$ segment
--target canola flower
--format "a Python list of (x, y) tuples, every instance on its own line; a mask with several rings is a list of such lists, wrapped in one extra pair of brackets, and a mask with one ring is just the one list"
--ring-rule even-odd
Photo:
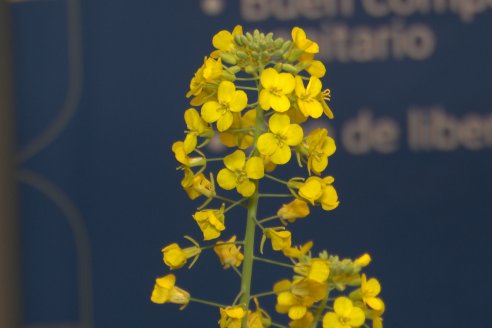
[[(290, 40), (275, 38), (272, 33), (246, 32), (238, 25), (231, 30), (220, 30), (212, 39), (213, 51), (207, 55), (191, 80), (186, 97), (190, 99), (190, 107), (184, 111), (185, 135), (172, 145), (172, 152), (183, 175), (181, 186), (191, 201), (201, 201), (189, 215), (196, 222), (195, 234), (199, 234), (204, 241), (199, 243), (189, 236), (184, 236), (192, 245), (184, 246), (172, 241), (162, 248), (162, 260), (169, 270), (176, 272), (186, 266), (191, 269), (202, 253), (213, 251), (226, 274), (237, 274), (240, 280), (237, 286), (223, 286), (220, 277), (205, 277), (206, 272), (197, 273), (208, 285), (216, 283), (221, 292), (234, 291), (229, 304), (214, 302), (213, 297), (199, 298), (200, 290), (193, 291), (193, 295), (177, 286), (175, 273), (157, 278), (150, 299), (156, 304), (175, 303), (183, 308), (191, 302), (203, 304), (216, 308), (216, 325), (221, 328), (265, 328), (269, 327), (292, 328), (350, 328), (365, 327), (382, 328), (385, 305), (380, 295), (382, 287), (376, 278), (367, 278), (363, 271), (371, 262), (371, 256), (366, 253), (353, 260), (330, 254), (325, 250), (315, 252), (315, 241), (297, 241), (296, 226), (307, 220), (315, 207), (320, 207), (325, 213), (338, 208), (339, 200), (334, 177), (329, 174), (329, 159), (336, 151), (336, 142), (325, 127), (306, 131), (304, 123), (335, 118), (330, 106), (331, 91), (322, 84), (327, 72), (325, 65), (316, 58), (320, 46), (299, 27), (293, 27)], [(264, 278), (256, 269), (259, 262), (282, 268), (286, 274), (271, 282), (271, 290), (257, 290), (257, 281)], [(217, 157), (209, 156), (207, 146), (213, 139), (227, 147), (227, 151)], [(300, 173), (296, 176), (284, 177), (283, 166), (289, 166)], [(263, 213), (261, 205), (266, 203), (277, 208), (273, 213)], [(243, 231), (230, 230), (243, 224)], [(275, 193), (270, 192), (272, 185), (276, 185)]]

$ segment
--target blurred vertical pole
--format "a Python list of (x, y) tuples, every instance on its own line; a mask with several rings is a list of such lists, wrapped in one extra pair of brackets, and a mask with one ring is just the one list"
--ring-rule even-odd
[(13, 116), (12, 57), (10, 43), (10, 20), (8, 4), (6, 0), (0, 0), (0, 328), (20, 328), (21, 324), (20, 305), (20, 284), (18, 224), (17, 219), (16, 179), (14, 157)]

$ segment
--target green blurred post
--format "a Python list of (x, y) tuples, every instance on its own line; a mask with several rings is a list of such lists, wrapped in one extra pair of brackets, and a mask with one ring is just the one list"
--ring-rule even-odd
[(10, 21), (8, 4), (6, 0), (0, 0), (0, 328), (21, 328), (20, 295), (20, 284), (19, 251), (16, 188), (16, 172), (14, 160), (14, 146), (12, 76), (12, 57), (10, 43)]

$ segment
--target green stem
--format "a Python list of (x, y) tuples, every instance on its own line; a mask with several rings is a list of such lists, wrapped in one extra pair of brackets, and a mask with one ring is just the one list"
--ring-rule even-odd
[(271, 175), (267, 174), (264, 175), (265, 177), (277, 182), (287, 185), (288, 183), (288, 182), (277, 178)]
[(294, 266), (295, 265), (288, 264), (281, 262), (276, 261), (268, 259), (255, 256), (254, 259), (255, 260), (267, 263), (284, 267), (293, 268)]
[(224, 210), (224, 214), (230, 210), (238, 205), (242, 204), (247, 198), (243, 198), (233, 203), (228, 207)]
[[(254, 257), (255, 232), (256, 222), (256, 218), (258, 203), (258, 184), (257, 184), (255, 193), (251, 197), (247, 209), (247, 220), (246, 231), (244, 241), (244, 259), (242, 265), (241, 288), (242, 295), (241, 293), (240, 303), (247, 309), (249, 305), (251, 293), (251, 284), (253, 267)], [(242, 327), (246, 327), (247, 323), (247, 317), (246, 315), (242, 322)]]
[(277, 215), (273, 215), (275, 216), (271, 216), (258, 221), (259, 225), (260, 224), (271, 221), (272, 220), (279, 219), (279, 216)]
[(259, 197), (293, 197), (293, 195), (291, 194), (259, 194)]
[(322, 299), (318, 307), (314, 316), (313, 324), (312, 324), (311, 328), (317, 328), (319, 322), (323, 313), (323, 311), (327, 305), (328, 300), (329, 298), (329, 294), (330, 290), (328, 288), (326, 296)]
[(270, 292), (265, 292), (252, 295), (251, 296), (252, 299), (255, 298), (266, 296), (273, 295), (277, 293), (273, 291), (268, 291)]
[(227, 306), (222, 304), (210, 301), (200, 299), (192, 297), (190, 297), (189, 301), (199, 303), (215, 307), (224, 308), (228, 307)]
[(236, 89), (250, 90), (254, 91), (258, 91), (258, 89), (257, 88), (244, 86), (236, 85)]

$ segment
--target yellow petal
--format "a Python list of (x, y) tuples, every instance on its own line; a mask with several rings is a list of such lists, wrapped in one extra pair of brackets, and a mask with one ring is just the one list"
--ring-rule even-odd
[(294, 306), (289, 309), (288, 315), (290, 319), (295, 320), (301, 319), (306, 313), (307, 312), (307, 308), (306, 307), (301, 305), (296, 305), (298, 306)]
[(299, 195), (307, 200), (313, 204), (318, 198), (322, 196), (322, 186), (319, 180), (315, 179), (308, 179), (299, 189)]
[(351, 312), (350, 317), (350, 321), (349, 323), (351, 327), (358, 327), (362, 326), (365, 321), (365, 315), (362, 309), (358, 308), (359, 307), (354, 307)]
[(313, 60), (310, 64), (310, 66), (306, 69), (308, 73), (315, 77), (322, 78), (326, 73), (326, 68), (324, 64), (320, 61), (317, 60)]
[(376, 311), (380, 311), (384, 308), (384, 304), (382, 300), (380, 298), (372, 297), (370, 298), (364, 299), (369, 307), (375, 310)]
[(295, 81), (295, 94), (299, 97), (305, 96), (306, 92), (303, 82), (302, 78), (300, 76), (296, 76)]
[(262, 73), (260, 77), (260, 81), (263, 87), (267, 90), (276, 85), (278, 76), (279, 75), (277, 71), (275, 69), (271, 68), (266, 68)]
[(325, 314), (323, 318), (323, 328), (336, 328), (340, 327), (340, 323), (338, 319), (338, 315), (333, 312), (329, 312)]
[(269, 97), (270, 105), (275, 111), (279, 112), (283, 112), (287, 111), (290, 107), (290, 102), (287, 96), (283, 95), (283, 94), (279, 96), (271, 94)]
[(254, 183), (249, 180), (245, 180), (243, 181), (237, 185), (237, 191), (244, 197), (249, 197), (254, 193), (256, 188)]
[(320, 80), (319, 79), (315, 77), (311, 77), (308, 84), (306, 91), (311, 97), (315, 97), (320, 93), (322, 88), (322, 84)]
[(280, 73), (278, 77), (278, 86), (282, 91), (282, 93), (286, 95), (289, 94), (294, 90), (295, 86), (295, 80), (293, 75), (289, 73)]
[(290, 161), (291, 155), (291, 151), (290, 147), (284, 144), (284, 145), (277, 147), (277, 149), (271, 156), (270, 154), (271, 159), (275, 164), (279, 164), (281, 165), (286, 163)]
[(233, 116), (231, 112), (228, 111), (218, 118), (217, 123), (217, 127), (218, 131), (222, 132), (228, 129), (229, 129), (233, 122)]
[(224, 157), (224, 163), (227, 168), (233, 171), (242, 171), (245, 165), (246, 157), (244, 152), (240, 150), (237, 150), (230, 154)]
[(220, 187), (226, 190), (231, 190), (235, 188), (237, 183), (236, 178), (236, 174), (233, 173), (233, 172), (228, 169), (225, 168), (220, 170), (217, 176), (217, 181)]
[(234, 96), (231, 101), (229, 106), (229, 110), (233, 112), (239, 112), (243, 110), (246, 106), (248, 101), (247, 96), (247, 95), (244, 91), (240, 90), (234, 93)]
[(277, 114), (273, 114), (269, 120), (269, 127), (270, 129), (273, 133), (282, 135), (285, 129), (289, 126), (290, 122), (290, 117), (289, 119), (288, 115), (283, 114), (279, 114), (275, 113)]
[(201, 108), (201, 115), (204, 120), (209, 123), (211, 123), (217, 121), (221, 115), (219, 111), (221, 107), (221, 106), (218, 102), (214, 101), (209, 101), (204, 104)]
[(229, 31), (223, 30), (222, 30), (215, 35), (212, 40), (212, 43), (215, 48), (221, 50), (227, 50), (229, 46), (233, 41), (232, 35)]
[(275, 152), (277, 151), (278, 144), (274, 134), (270, 133), (263, 133), (258, 139), (257, 146), (259, 151), (261, 154), (270, 156), (271, 155)]
[(248, 178), (253, 179), (260, 179), (264, 177), (264, 165), (263, 161), (260, 157), (254, 156), (253, 155), (246, 163), (245, 170), (248, 177)]
[(219, 102), (222, 103), (230, 103), (235, 94), (236, 89), (234, 84), (232, 82), (228, 81), (222, 81), (219, 85), (218, 90), (218, 94), (217, 94)]
[(353, 309), (353, 305), (352, 301), (348, 298), (343, 296), (337, 298), (334, 303), (334, 312), (341, 316), (348, 317), (352, 311)]
[(284, 131), (284, 132), (283, 136), (287, 139), (285, 139), (285, 143), (291, 146), (295, 146), (301, 143), (303, 138), (303, 131), (301, 127), (299, 125), (295, 124), (290, 124)]
[(271, 108), (270, 101), (270, 99), (271, 95), (269, 91), (265, 89), (264, 89), (262, 90), (261, 90), (259, 98), (259, 103), (261, 107), (263, 110), (267, 110)]
[(186, 135), (183, 145), (184, 145), (184, 149), (186, 153), (190, 153), (196, 148), (197, 142), (197, 138), (196, 133), (192, 132)]

